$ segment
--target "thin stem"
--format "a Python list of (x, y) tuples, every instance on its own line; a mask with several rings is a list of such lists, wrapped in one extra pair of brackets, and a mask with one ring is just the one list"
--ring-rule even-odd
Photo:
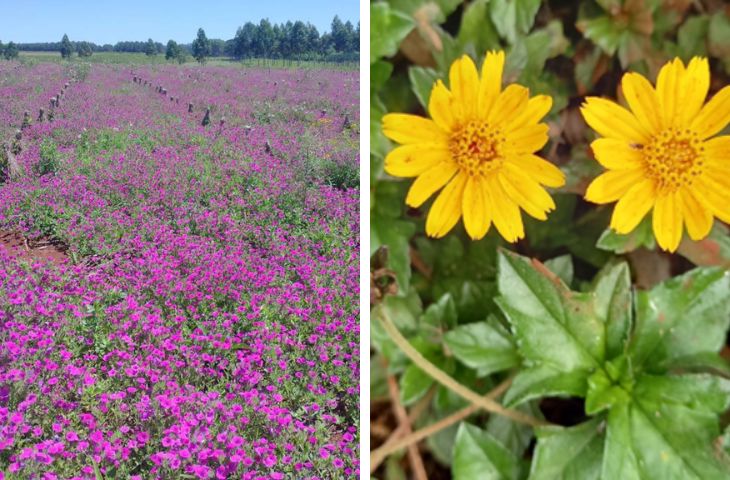
[[(371, 473), (375, 471), (382, 462), (389, 456), (395, 452), (420, 441), (464, 419), (477, 412), (480, 408), (478, 405), (472, 404), (439, 421), (401, 438), (396, 438), (390, 439), (371, 453), (370, 462)], [(501, 396), (511, 384), (512, 377), (506, 379), (496, 387), (484, 397), (493, 399)]]
[(399, 331), (381, 307), (379, 313), (383, 326), (391, 338), (413, 363), (435, 380), (462, 397), (479, 407), (489, 412), (499, 414), (519, 423), (527, 424), (533, 427), (550, 425), (549, 423), (522, 412), (505, 408), (497, 402), (481, 395), (461, 384), (430, 362), (417, 351)]

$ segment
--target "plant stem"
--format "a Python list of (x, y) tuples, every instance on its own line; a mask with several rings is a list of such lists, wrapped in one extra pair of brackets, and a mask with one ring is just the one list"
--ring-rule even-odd
[(385, 329), (391, 338), (413, 363), (438, 382), (475, 405), (489, 412), (499, 414), (519, 423), (527, 424), (533, 427), (550, 425), (549, 423), (522, 412), (506, 408), (490, 398), (485, 397), (464, 386), (430, 362), (417, 351), (399, 331), (381, 307), (379, 315)]
[[(371, 452), (370, 461), (370, 466), (372, 474), (386, 458), (395, 452), (420, 441), (468, 417), (480, 409), (478, 405), (472, 404), (439, 421), (410, 434), (398, 439), (389, 440), (375, 450)], [(485, 397), (493, 399), (498, 397), (511, 386), (512, 377), (509, 377), (488, 393)]]

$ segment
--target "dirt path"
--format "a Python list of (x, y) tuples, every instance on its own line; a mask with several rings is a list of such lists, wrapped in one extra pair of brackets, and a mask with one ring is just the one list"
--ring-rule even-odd
[(55, 264), (61, 264), (68, 260), (68, 257), (64, 251), (56, 246), (47, 242), (40, 244), (28, 241), (21, 235), (16, 232), (4, 231), (0, 230), (0, 248), (4, 248), (10, 255), (22, 260), (31, 262), (42, 261), (49, 261)]

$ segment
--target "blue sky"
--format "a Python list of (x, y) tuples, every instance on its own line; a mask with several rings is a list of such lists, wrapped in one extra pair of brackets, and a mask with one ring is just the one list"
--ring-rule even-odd
[(355, 26), (359, 20), (359, 0), (215, 0), (211, 1), (151, 0), (117, 0), (111, 1), (73, 0), (0, 0), (0, 39), (4, 42), (13, 41), (17, 43), (59, 41), (65, 32), (72, 41), (90, 41), (98, 44), (111, 43), (124, 40), (145, 40), (150, 37), (165, 44), (169, 39), (184, 43), (192, 42), (199, 27), (204, 29), (208, 38), (230, 39), (234, 37), (237, 28), (249, 20), (257, 24), (261, 18), (267, 18), (273, 23), (300, 20), (314, 24), (320, 32), (329, 31), (332, 18), (337, 14), (343, 22), (350, 20)]

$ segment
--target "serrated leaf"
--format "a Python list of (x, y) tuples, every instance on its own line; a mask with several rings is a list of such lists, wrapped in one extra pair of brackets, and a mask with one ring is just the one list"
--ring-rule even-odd
[(415, 26), (413, 19), (407, 15), (391, 8), (389, 4), (385, 2), (375, 2), (370, 5), (371, 36), (370, 41), (370, 62), (371, 64), (383, 57), (388, 57), (393, 55), (397, 52), (401, 42)]
[(611, 229), (606, 229), (599, 239), (596, 246), (601, 249), (613, 252), (619, 254), (630, 252), (639, 248), (644, 247), (651, 250), (655, 248), (655, 240), (652, 228), (651, 216), (647, 215), (633, 231), (628, 234), (619, 234)]
[(460, 326), (444, 335), (444, 340), (453, 355), (466, 366), (477, 370), (479, 376), (485, 376), (495, 372), (505, 370), (518, 365), (520, 361), (513, 343), (508, 333), (498, 323), (493, 316), (489, 321), (478, 322)]
[(512, 325), (521, 356), (531, 363), (543, 366), (550, 366), (559, 371), (566, 373), (575, 370), (589, 371), (596, 368), (604, 360), (604, 326), (593, 310), (593, 303), (590, 294), (571, 292), (560, 279), (551, 273), (541, 264), (502, 250), (499, 256), (499, 272), (498, 281), (500, 296), (496, 301)]
[[(603, 438), (600, 427), (601, 419), (596, 418), (577, 426), (568, 428), (558, 427), (541, 427), (536, 429), (537, 444), (532, 463), (529, 479), (535, 480), (578, 479), (582, 480), (601, 479), (601, 466), (603, 443)], [(622, 479), (625, 477), (602, 477), (607, 480), (611, 478)]]
[(675, 277), (655, 287), (650, 291), (641, 291), (636, 294), (636, 323), (629, 348), (633, 361), (634, 368), (643, 368), (649, 371), (657, 371), (662, 372), (671, 367), (679, 366), (679, 359), (703, 353), (717, 353), (724, 343), (727, 330), (730, 323), (730, 272), (717, 268), (697, 268), (679, 277)]
[(434, 382), (432, 378), (418, 367), (412, 364), (407, 367), (400, 379), (401, 401), (403, 405), (407, 406), (413, 404), (425, 395)]
[(527, 52), (527, 62), (520, 78), (527, 79), (544, 75), (544, 67), (547, 60), (563, 53), (569, 45), (569, 41), (564, 37), (562, 23), (556, 20), (551, 22), (543, 28), (530, 33), (524, 40), (525, 45)]
[(493, 0), (489, 3), (490, 11), (490, 15), (495, 26), (501, 37), (507, 40), (510, 44), (514, 44), (519, 36), (528, 33), (534, 23), (535, 17), (540, 7), (540, 0)]
[(421, 323), (439, 331), (446, 331), (455, 327), (458, 321), (458, 316), (455, 303), (451, 295), (447, 293), (442, 296), (436, 303), (429, 305), (421, 319)]
[(455, 480), (489, 479), (500, 480), (519, 479), (520, 469), (518, 460), (515, 456), (488, 433), (470, 424), (462, 423), (457, 433), (454, 449), (452, 464), (452, 473)]
[(690, 375), (671, 377), (660, 377), (644, 375), (638, 379), (633, 393), (634, 403), (612, 409), (609, 415), (604, 466), (604, 478), (676, 478), (698, 480), (728, 478), (730, 471), (718, 461), (714, 454), (713, 441), (719, 434), (717, 415), (728, 406), (728, 380), (702, 375)]
[(462, 16), (461, 24), (457, 38), (458, 42), (464, 47), (468, 45), (472, 45), (480, 56), (485, 52), (499, 47), (499, 39), (495, 27), (490, 18), (489, 9), (490, 0), (475, 0), (467, 5)]
[(571, 285), (573, 278), (573, 266), (572, 257), (568, 254), (546, 260), (545, 266), (563, 281), (567, 285)]
[(730, 63), (730, 20), (725, 12), (720, 11), (713, 15), (710, 21), (708, 29), (708, 50), (711, 55), (724, 61), (727, 67)]
[(415, 95), (425, 110), (428, 111), (428, 104), (432, 89), (436, 81), (440, 77), (437, 71), (430, 68), (418, 67), (411, 67), (409, 70), (409, 77), (412, 89)]
[(562, 397), (585, 396), (587, 391), (587, 379), (590, 374), (590, 370), (584, 369), (576, 369), (565, 372), (549, 366), (538, 366), (520, 371), (515, 377), (504, 398), (504, 404), (510, 408), (531, 400), (546, 397)]

